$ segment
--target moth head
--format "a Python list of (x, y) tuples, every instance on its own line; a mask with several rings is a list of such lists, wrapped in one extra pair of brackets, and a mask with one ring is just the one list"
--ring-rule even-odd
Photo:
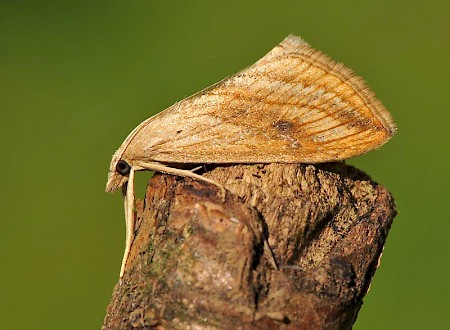
[(128, 176), (131, 170), (131, 166), (127, 160), (118, 158), (114, 156), (111, 162), (109, 171), (108, 176), (108, 180), (106, 186), (106, 192), (114, 192), (124, 185), (128, 180)]

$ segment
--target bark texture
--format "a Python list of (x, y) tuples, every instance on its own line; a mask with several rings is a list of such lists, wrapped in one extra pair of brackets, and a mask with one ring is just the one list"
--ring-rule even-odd
[(115, 288), (102, 329), (351, 329), (378, 264), (386, 237), (396, 213), (393, 199), (388, 191), (375, 183), (364, 173), (341, 162), (317, 165), (280, 164), (219, 166), (203, 174), (224, 186), (227, 190), (225, 197), (217, 187), (202, 182), (160, 174), (156, 175), (149, 181), (145, 201), (137, 201), (137, 229), (125, 275)]

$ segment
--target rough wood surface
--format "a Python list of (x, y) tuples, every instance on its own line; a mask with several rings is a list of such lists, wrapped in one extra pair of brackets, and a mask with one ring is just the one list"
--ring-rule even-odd
[[(145, 201), (137, 202), (137, 229), (125, 275), (115, 288), (102, 329), (351, 329), (377, 266), (389, 228), (396, 213), (393, 199), (388, 191), (375, 183), (364, 173), (342, 163), (317, 165), (284, 164), (218, 166), (204, 174), (222, 184), (228, 191), (225, 198), (215, 186), (192, 180), (157, 174), (149, 181)], [(274, 268), (272, 256), (265, 241), (269, 244), (279, 269)]]

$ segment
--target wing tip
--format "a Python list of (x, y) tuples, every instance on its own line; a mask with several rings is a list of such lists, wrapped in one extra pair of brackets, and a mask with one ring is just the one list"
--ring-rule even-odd
[(292, 48), (290, 47), (296, 48), (304, 46), (310, 47), (309, 43), (299, 36), (293, 34), (289, 34), (279, 45), (288, 48)]
[[(363, 82), (367, 89), (362, 92), (366, 99), (366, 104), (371, 111), (373, 115), (382, 125), (386, 132), (387, 137), (386, 142), (396, 134), (397, 130), (397, 126), (392, 115), (386, 108), (380, 99), (378, 99), (373, 91)], [(362, 80), (361, 78), (357, 77), (357, 78)]]

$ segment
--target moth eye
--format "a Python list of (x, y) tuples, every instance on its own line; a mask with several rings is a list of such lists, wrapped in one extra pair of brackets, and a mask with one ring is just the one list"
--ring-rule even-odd
[(120, 160), (116, 165), (116, 171), (120, 174), (125, 176), (125, 175), (129, 174), (129, 173), (131, 169), (130, 165), (125, 161), (124, 160)]

